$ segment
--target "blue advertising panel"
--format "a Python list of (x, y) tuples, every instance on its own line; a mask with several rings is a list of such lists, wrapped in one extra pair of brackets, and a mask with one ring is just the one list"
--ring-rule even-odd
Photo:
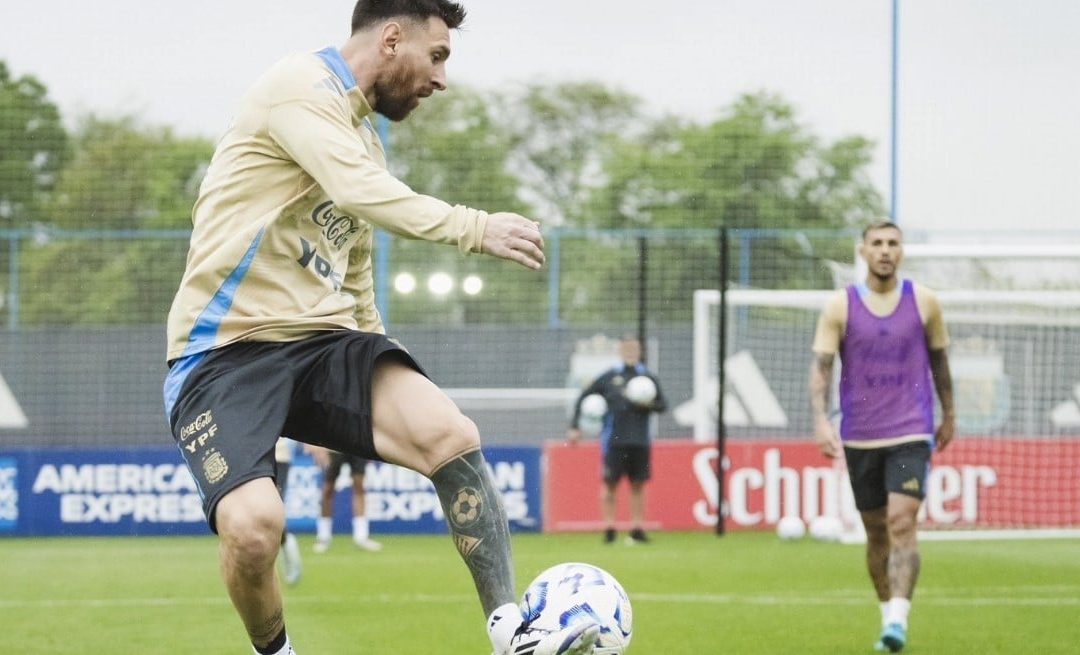
[[(368, 462), (364, 477), (366, 511), (372, 535), (412, 533), (441, 533), (446, 531), (444, 515), (433, 486), (428, 479), (410, 470), (380, 462)], [(511, 529), (517, 531), (539, 531), (541, 526), (540, 449), (535, 447), (488, 447), (483, 450), (495, 485), (501, 493)], [(301, 454), (298, 447), (290, 469), (286, 495), (286, 508), (289, 530), (299, 533), (314, 532), (316, 519), (320, 512), (322, 474), (307, 455)], [(345, 465), (335, 483), (336, 490), (333, 511), (335, 533), (351, 534), (352, 503), (352, 475)]]
[(18, 526), (19, 510), (18, 463), (14, 457), (0, 457), (0, 534), (13, 532)]
[(199, 495), (189, 471), (174, 447), (128, 449), (47, 449), (0, 452), (0, 535), (39, 536), (208, 534)]
[[(187, 468), (175, 447), (115, 449), (45, 449), (0, 451), (0, 536), (63, 536), (200, 535), (209, 534), (202, 512), (200, 495)], [(429, 480), (409, 470), (379, 462), (370, 462), (366, 470), (365, 487), (372, 534), (437, 533), (446, 531), (441, 505)], [(502, 496), (512, 530), (539, 531), (541, 515), (540, 449), (492, 447), (484, 450), (493, 478)], [(313, 532), (320, 505), (321, 471), (303, 453), (297, 453), (290, 469), (286, 503), (289, 528), (296, 532)], [(335, 485), (335, 532), (351, 533), (351, 478), (346, 466)]]

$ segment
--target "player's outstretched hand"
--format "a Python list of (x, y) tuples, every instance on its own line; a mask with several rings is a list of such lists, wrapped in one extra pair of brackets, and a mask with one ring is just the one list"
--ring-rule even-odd
[(505, 212), (489, 214), (482, 241), (482, 252), (505, 259), (517, 262), (521, 265), (534, 270), (540, 269), (545, 261), (543, 249), (544, 243), (538, 223), (515, 213)]

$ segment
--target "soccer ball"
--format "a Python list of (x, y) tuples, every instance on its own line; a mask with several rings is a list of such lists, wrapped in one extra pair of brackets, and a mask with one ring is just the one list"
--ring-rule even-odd
[(790, 541), (798, 540), (804, 537), (806, 533), (806, 526), (800, 517), (788, 515), (781, 518), (776, 525), (776, 531), (778, 536), (781, 540)]
[(564, 563), (552, 567), (539, 574), (526, 589), (520, 607), (524, 621), (531, 627), (551, 631), (557, 631), (580, 621), (592, 621), (600, 625), (600, 635), (592, 652), (596, 655), (620, 655), (626, 651), (632, 636), (632, 611), (630, 601), (624, 589), (612, 575), (597, 566), (581, 563)]
[(655, 399), (657, 395), (657, 387), (651, 378), (643, 375), (632, 377), (627, 383), (624, 390), (624, 394), (632, 403), (645, 406), (651, 404)]
[(815, 539), (827, 542), (835, 542), (840, 540), (843, 531), (843, 527), (839, 518), (832, 516), (818, 516), (811, 520), (809, 527), (809, 534)]
[(605, 399), (602, 395), (594, 393), (587, 396), (583, 399), (580, 407), (579, 428), (585, 433), (594, 436), (600, 433), (603, 425), (603, 419), (608, 410), (608, 405)]
[(580, 410), (582, 416), (590, 417), (601, 418), (608, 412), (608, 405), (605, 399), (601, 394), (594, 393), (585, 397), (582, 401)]

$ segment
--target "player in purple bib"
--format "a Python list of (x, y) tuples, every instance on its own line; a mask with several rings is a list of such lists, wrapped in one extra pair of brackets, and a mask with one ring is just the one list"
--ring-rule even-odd
[(927, 441), (933, 432), (933, 397), (926, 334), (915, 299), (914, 284), (909, 280), (902, 280), (899, 303), (891, 314), (884, 316), (874, 315), (862, 300), (870, 293), (866, 285), (852, 285), (846, 288), (848, 314), (845, 331), (840, 346), (840, 355), (843, 366), (840, 377), (841, 437), (844, 443), (871, 441), (889, 435), (925, 435)]
[[(880, 603), (882, 627), (876, 650), (900, 652), (907, 642), (907, 620), (921, 563), (916, 540), (917, 515), (924, 496), (932, 449), (943, 450), (956, 432), (952, 385), (946, 352), (948, 337), (936, 296), (927, 288), (896, 276), (903, 254), (902, 233), (894, 223), (880, 222), (865, 229), (859, 251), (868, 268), (866, 279), (837, 292), (828, 302), (818, 322), (813, 345), (814, 359), (810, 374), (810, 393), (814, 416), (815, 439), (822, 454), (830, 458), (845, 457), (854, 495), (867, 536), (867, 567)], [(841, 361), (839, 388), (841, 418), (838, 435), (828, 415), (830, 383), (837, 353)], [(934, 391), (941, 404), (941, 422), (934, 430)]]

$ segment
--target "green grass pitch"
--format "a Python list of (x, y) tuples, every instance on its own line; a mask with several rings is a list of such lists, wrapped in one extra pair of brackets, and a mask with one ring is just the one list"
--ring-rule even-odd
[[(602, 545), (597, 535), (514, 535), (519, 592), (538, 571), (561, 561), (585, 561), (608, 569), (623, 583), (633, 602), (635, 627), (631, 655), (762, 653), (836, 654), (871, 652), (879, 617), (862, 561), (862, 547), (813, 542), (782, 543), (769, 533), (735, 533), (721, 538), (702, 534), (655, 534), (655, 542), (646, 546)], [(251, 652), (217, 574), (216, 543), (212, 538), (168, 538), (0, 539), (0, 651), (20, 655), (85, 653), (106, 655), (241, 654)], [(465, 568), (445, 536), (385, 536), (383, 552), (355, 551), (346, 536), (339, 536), (328, 554), (313, 555), (310, 536), (301, 536), (305, 571), (299, 586), (285, 589), (286, 621), (299, 655), (355, 654), (366, 655), (489, 655), (482, 614)], [(913, 609), (908, 654), (1076, 653), (1080, 647), (1080, 544), (1075, 540), (1039, 541), (923, 542), (923, 571)]]

